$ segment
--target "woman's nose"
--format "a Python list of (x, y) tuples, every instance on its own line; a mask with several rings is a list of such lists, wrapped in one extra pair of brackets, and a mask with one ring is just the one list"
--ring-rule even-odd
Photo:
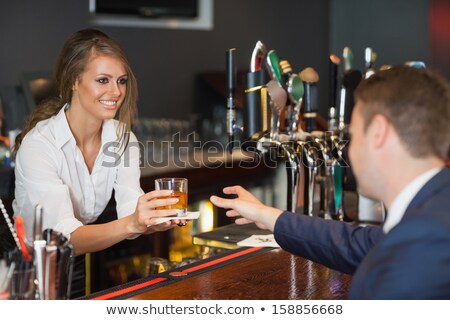
[(109, 89), (109, 92), (111, 95), (118, 96), (122, 93), (121, 92), (119, 86), (120, 85), (114, 82), (111, 82)]

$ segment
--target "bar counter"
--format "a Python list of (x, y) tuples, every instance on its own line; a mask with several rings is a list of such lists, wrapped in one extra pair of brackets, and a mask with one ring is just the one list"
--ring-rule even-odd
[(299, 299), (311, 299), (315, 300), (326, 299), (346, 299), (351, 276), (338, 272), (303, 258), (295, 256), (281, 249), (255, 247), (257, 248), (244, 248), (232, 250), (208, 259), (170, 271), (139, 280), (85, 297), (83, 299), (122, 299), (145, 300), (192, 300), (199, 299), (224, 300), (235, 299), (244, 300), (265, 299), (276, 300)]

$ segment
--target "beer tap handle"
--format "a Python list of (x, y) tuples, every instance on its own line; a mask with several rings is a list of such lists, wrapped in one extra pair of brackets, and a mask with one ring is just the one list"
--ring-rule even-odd
[(315, 128), (315, 121), (317, 113), (317, 96), (316, 85), (319, 80), (319, 76), (313, 68), (309, 67), (301, 71), (299, 75), (304, 84), (304, 96), (303, 100), (304, 106), (304, 114), (306, 125), (306, 132), (312, 132)]
[(335, 54), (331, 54), (329, 58), (329, 100), (328, 105), (329, 109), (328, 114), (328, 130), (333, 131), (337, 129), (336, 118), (337, 91), (338, 83), (338, 68), (340, 63), (340, 59)]
[(226, 74), (227, 90), (228, 94), (227, 99), (227, 111), (226, 122), (227, 134), (229, 138), (228, 149), (231, 154), (233, 149), (235, 139), (234, 132), (236, 121), (235, 93), (236, 83), (236, 74), (235, 53), (237, 49), (233, 48), (226, 51)]
[(271, 108), (271, 123), (270, 138), (277, 139), (280, 131), (280, 115), (286, 105), (287, 99), (287, 93), (279, 83), (274, 80), (270, 80), (267, 85), (267, 91), (269, 95), (270, 99), (269, 103)]
[(260, 71), (263, 67), (263, 61), (264, 57), (267, 53), (265, 46), (261, 41), (257, 41), (257, 42), (254, 49), (252, 53), (250, 67), (250, 71), (253, 72)]
[(404, 65), (420, 69), (426, 68), (426, 66), (424, 62), (420, 61), (408, 61), (404, 63), (406, 64)]
[(344, 69), (344, 71), (348, 71), (353, 69), (353, 55), (352, 51), (349, 47), (345, 47), (343, 50)]
[(288, 87), (288, 93), (291, 100), (294, 101), (294, 105), (292, 109), (290, 114), (288, 114), (289, 124), (288, 131), (289, 137), (293, 138), (298, 129), (298, 125), (300, 112), (300, 108), (302, 101), (304, 93), (304, 86), (302, 81), (297, 74), (292, 74), (289, 79), (287, 87)]
[(265, 64), (267, 70), (271, 78), (271, 79), (277, 81), (281, 86), (282, 84), (282, 80), (281, 71), (279, 65), (280, 60), (276, 51), (274, 50), (270, 50), (267, 54)]
[(365, 67), (364, 78), (366, 79), (373, 75), (375, 72), (375, 63), (377, 55), (373, 50), (372, 48), (368, 47), (365, 50)]
[(349, 123), (352, 110), (354, 105), (354, 101), (353, 94), (356, 88), (362, 79), (363, 75), (359, 70), (349, 70), (345, 72), (342, 80), (340, 101), (339, 120), (339, 130), (343, 130)]

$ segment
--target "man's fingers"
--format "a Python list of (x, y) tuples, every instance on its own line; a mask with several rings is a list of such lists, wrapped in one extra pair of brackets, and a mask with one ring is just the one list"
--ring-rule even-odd
[(240, 216), (240, 212), (239, 214), (238, 212), (234, 210), (230, 210), (226, 212), (226, 215), (229, 217), (233, 217)]
[(231, 186), (223, 189), (223, 192), (226, 194), (230, 194), (237, 195), (237, 198), (248, 201), (254, 202), (258, 201), (259, 202), (254, 196), (254, 195), (242, 187), (240, 186)]
[(229, 186), (224, 188), (223, 191), (226, 194), (235, 194), (239, 196), (248, 194), (248, 191), (243, 188), (244, 187), (238, 186)]
[(240, 225), (245, 224), (254, 223), (254, 221), (249, 220), (245, 218), (239, 218), (235, 220), (235, 223)]
[(223, 193), (228, 194), (237, 194), (236, 188), (238, 187), (236, 186), (228, 186), (230, 187), (226, 187), (223, 189)]
[(226, 199), (216, 196), (211, 196), (210, 199), (211, 202), (215, 205), (222, 208), (229, 208), (233, 209), (234, 207), (233, 202), (234, 204), (234, 200), (232, 199)]

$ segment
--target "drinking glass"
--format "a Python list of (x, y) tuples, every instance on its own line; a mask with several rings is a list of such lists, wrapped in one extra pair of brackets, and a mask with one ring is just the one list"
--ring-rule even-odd
[(172, 194), (168, 196), (162, 197), (158, 197), (159, 199), (172, 198), (178, 198), (178, 202), (174, 204), (170, 205), (162, 206), (155, 208), (160, 210), (169, 209), (176, 209), (177, 211), (176, 217), (182, 217), (187, 215), (187, 202), (188, 184), (188, 180), (184, 178), (160, 178), (155, 180), (155, 190), (172, 190)]

